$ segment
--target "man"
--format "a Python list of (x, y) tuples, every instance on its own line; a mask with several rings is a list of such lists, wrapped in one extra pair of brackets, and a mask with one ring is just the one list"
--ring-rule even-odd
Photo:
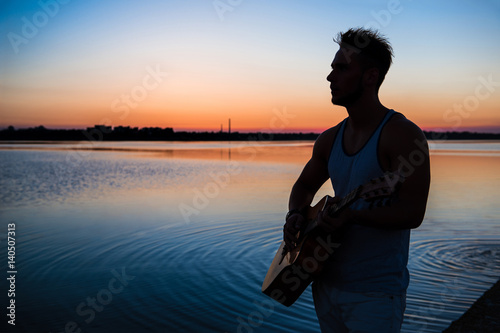
[(387, 108), (379, 101), (378, 92), (392, 61), (392, 49), (387, 40), (374, 31), (362, 29), (350, 29), (335, 40), (340, 47), (332, 63), (332, 70), (327, 79), (330, 83), (333, 104), (346, 107), (348, 116), (344, 121), (322, 133), (315, 142), (312, 155), (292, 189), (289, 201), (289, 210), (284, 228), (284, 239), (288, 250), (295, 246), (297, 232), (306, 223), (302, 213), (311, 203), (315, 194), (325, 181), (330, 178), (337, 198), (341, 198), (355, 188), (374, 178), (383, 176), (387, 172), (398, 172), (406, 176), (396, 196), (387, 206), (369, 208), (367, 201), (359, 200), (333, 218), (321, 212), (318, 217), (321, 226), (328, 231), (341, 233), (341, 245), (332, 255), (320, 277), (313, 284), (313, 296), (317, 314), (322, 332), (399, 332), (403, 319), (409, 275), (407, 268), (410, 229), (419, 227), (424, 217), (430, 182), (429, 158), (427, 142), (421, 130), (401, 114)]

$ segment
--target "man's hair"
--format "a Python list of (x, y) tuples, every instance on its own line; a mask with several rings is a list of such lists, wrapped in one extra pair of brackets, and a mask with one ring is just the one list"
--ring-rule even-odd
[(379, 68), (378, 88), (381, 85), (392, 62), (393, 50), (387, 39), (378, 32), (372, 30), (360, 28), (352, 29), (352, 28), (347, 31), (338, 35), (334, 40), (341, 48), (347, 46), (354, 50), (354, 52), (360, 56), (361, 62), (364, 70), (374, 67)]

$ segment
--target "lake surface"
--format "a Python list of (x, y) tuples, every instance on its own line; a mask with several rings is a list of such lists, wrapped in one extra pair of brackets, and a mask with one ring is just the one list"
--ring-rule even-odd
[[(0, 223), (2, 287), (2, 314), (1, 331), (30, 332), (175, 332), (319, 332), (310, 289), (289, 309), (261, 294), (261, 283), (280, 242), (290, 189), (311, 153), (312, 142), (198, 142), (194, 143), (104, 142), (56, 143), (5, 143), (0, 146)], [(403, 332), (440, 332), (456, 319), (486, 290), (500, 278), (500, 142), (431, 142), (432, 181), (427, 213), (422, 226), (412, 232), (409, 265), (411, 275)], [(16, 239), (15, 276), (16, 327), (7, 325), (7, 256), (8, 224), (15, 224)], [(330, 184), (325, 184), (315, 200), (332, 193)]]

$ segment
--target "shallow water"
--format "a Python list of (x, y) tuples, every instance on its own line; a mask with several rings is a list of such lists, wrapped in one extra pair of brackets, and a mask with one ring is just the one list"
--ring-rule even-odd
[[(84, 332), (319, 332), (310, 290), (306, 291), (292, 307), (286, 308), (272, 301), (260, 292), (261, 283), (280, 241), (290, 188), (311, 153), (311, 142), (281, 143), (246, 142), (242, 143), (116, 143), (12, 144), (0, 146), (0, 240), (7, 241), (7, 224), (16, 223), (16, 331), (61, 332), (80, 329)], [(500, 278), (500, 210), (497, 197), (500, 192), (500, 144), (495, 142), (453, 143), (440, 142), (431, 145), (432, 182), (428, 208), (423, 225), (412, 232), (409, 267), (411, 275), (403, 332), (440, 332), (456, 319), (487, 289)], [(0, 268), (7, 276), (7, 250), (3, 247)], [(327, 183), (317, 197), (333, 193)]]

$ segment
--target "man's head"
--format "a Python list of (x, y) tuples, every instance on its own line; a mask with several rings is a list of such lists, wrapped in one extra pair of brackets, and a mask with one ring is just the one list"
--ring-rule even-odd
[(371, 68), (376, 68), (379, 70), (378, 87), (381, 85), (392, 62), (393, 52), (392, 48), (387, 39), (375, 31), (359, 28), (355, 29), (350, 29), (343, 33), (339, 33), (335, 41), (342, 48), (350, 49), (350, 52), (357, 55), (364, 70)]
[(370, 30), (358, 28), (359, 29), (350, 29), (344, 33), (340, 33), (335, 40), (340, 46), (340, 50), (338, 51), (332, 64), (332, 71), (326, 79), (331, 82), (332, 96), (332, 102), (335, 104), (346, 106), (358, 99), (365, 91), (365, 87), (370, 87), (377, 93), (392, 62), (392, 48), (386, 39), (376, 32)]

